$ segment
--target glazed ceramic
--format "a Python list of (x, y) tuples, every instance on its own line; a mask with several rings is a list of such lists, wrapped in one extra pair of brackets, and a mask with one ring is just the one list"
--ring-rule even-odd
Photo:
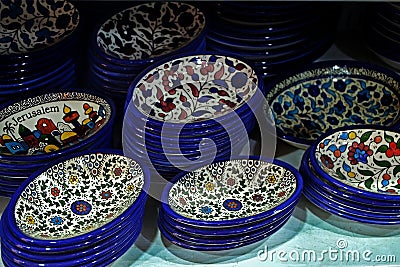
[(122, 11), (116, 14), (109, 19), (102, 25), (97, 33), (97, 45), (103, 49), (108, 54), (114, 57), (125, 60), (143, 60), (155, 58), (171, 53), (179, 48), (187, 45), (198, 37), (204, 31), (205, 25), (205, 16), (199, 9), (189, 4), (177, 2), (152, 2), (137, 5)]
[(179, 175), (164, 189), (162, 197), (162, 207), (169, 216), (193, 225), (216, 227), (239, 224), (245, 224), (264, 219), (297, 199), (302, 187), (302, 178), (294, 168), (277, 160), (272, 163), (264, 160), (242, 158), (234, 160), (217, 162), (197, 169), (188, 173)]
[(312, 64), (304, 70), (293, 73), (268, 85), (267, 101), (275, 119), (275, 123), (279, 137), (285, 140), (308, 146), (323, 133), (332, 129), (347, 125), (354, 125), (369, 124), (389, 126), (397, 125), (399, 121), (400, 91), (399, 76), (390, 70), (377, 66), (351, 61), (328, 61)]
[(400, 155), (400, 149), (397, 144), (400, 137), (398, 133), (393, 131), (384, 129), (350, 127), (349, 129), (340, 129), (323, 135), (312, 148), (310, 154), (310, 160), (316, 171), (329, 181), (338, 186), (342, 185), (351, 192), (356, 192), (361, 195), (375, 199), (389, 199), (396, 200), (400, 199), (400, 180), (398, 175), (400, 168), (397, 157)]
[(73, 92), (60, 92), (41, 95), (23, 100), (0, 109), (0, 128), (2, 129), (0, 146), (1, 158), (19, 160), (27, 159), (28, 161), (46, 154), (56, 153), (70, 147), (77, 147), (82, 146), (94, 137), (98, 133), (103, 131), (108, 123), (113, 121), (113, 107), (109, 101), (101, 97), (87, 93)]
[(51, 46), (61, 41), (69, 36), (77, 28), (79, 21), (79, 14), (76, 8), (70, 3), (66, 1), (53, 0), (51, 1), (40, 0), (30, 1), (25, 0), (21, 1), (6, 1), (0, 6), (0, 10), (2, 17), (0, 24), (0, 55), (23, 54), (29, 52), (36, 51), (43, 48)]
[(135, 203), (145, 195), (149, 185), (149, 175), (147, 169), (140, 165), (136, 161), (118, 154), (97, 152), (88, 154), (83, 153), (79, 155), (60, 160), (49, 167), (34, 174), (22, 185), (10, 202), (10, 208), (8, 214), (10, 226), (16, 236), (24, 241), (44, 246), (48, 244), (58, 245), (78, 243), (92, 238), (121, 221), (135, 207)]
[(233, 110), (237, 110), (250, 100), (256, 92), (259, 81), (254, 71), (247, 63), (235, 58), (211, 54), (204, 54), (181, 57), (172, 59), (153, 68), (132, 83), (128, 97), (128, 101), (132, 100), (133, 104), (141, 113), (155, 121), (175, 123), (192, 123), (218, 117), (227, 114)]

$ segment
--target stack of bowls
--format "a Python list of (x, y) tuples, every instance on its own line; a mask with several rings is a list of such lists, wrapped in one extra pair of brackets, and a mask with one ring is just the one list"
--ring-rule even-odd
[(378, 58), (388, 65), (398, 70), (400, 69), (400, 53), (398, 52), (400, 47), (400, 3), (384, 2), (386, 3), (377, 3), (371, 6), (374, 8), (368, 14), (368, 21), (366, 34), (367, 38), (365, 38), (367, 46)]
[(206, 22), (204, 14), (193, 5), (179, 2), (151, 2), (142, 3), (126, 9), (115, 14), (104, 22), (94, 33), (88, 50), (89, 56), (89, 64), (88, 85), (107, 94), (117, 103), (124, 103), (130, 85), (137, 75), (151, 64), (167, 56), (182, 52), (201, 51), (205, 50), (205, 40)]
[(209, 16), (210, 29), (207, 34), (207, 50), (223, 53), (230, 52), (241, 56), (254, 63), (259, 73), (265, 75), (278, 74), (290, 67), (311, 62), (318, 58), (332, 45), (334, 38), (334, 29), (330, 25), (326, 25), (327, 15), (324, 8), (314, 3), (278, 2), (233, 2), (216, 2)]
[(50, 161), (74, 152), (106, 147), (110, 146), (112, 139), (112, 127), (114, 119), (114, 107), (111, 101), (106, 98), (89, 93), (65, 90), (55, 93), (43, 94), (0, 107), (0, 158), (0, 195), (11, 196), (22, 182), (36, 170), (45, 165)]
[(288, 74), (277, 78), (266, 85), (267, 105), (265, 109), (267, 114), (272, 113), (275, 120), (276, 130), (278, 137), (295, 146), (305, 149), (315, 141), (321, 134), (341, 126), (369, 124), (398, 128), (400, 124), (400, 75), (386, 68), (362, 62), (344, 60), (342, 61), (329, 61), (314, 63)]
[(123, 126), (123, 137), (122, 144), (126, 155), (136, 155), (141, 158), (166, 179), (170, 179), (183, 170), (195, 164), (209, 164), (213, 158), (225, 158), (233, 154), (238, 154), (248, 142), (248, 133), (255, 124), (254, 112), (262, 106), (263, 96), (261, 90), (262, 82), (251, 67), (246, 63), (239, 59), (224, 55), (210, 54), (195, 54), (181, 55), (162, 61), (143, 72), (132, 84), (129, 90)]
[(6, 1), (0, 5), (0, 102), (4, 102), (11, 98), (15, 98), (15, 94), (39, 93), (54, 88), (66, 88), (76, 86), (77, 73), (76, 68), (77, 50), (77, 29), (79, 22), (79, 14), (76, 8), (69, 2), (60, 0), (50, 1), (41, 0), (35, 1), (22, 0), (24, 1)]
[(325, 134), (312, 145), (304, 154), (300, 170), (305, 181), (303, 193), (310, 201), (320, 208), (338, 216), (363, 223), (387, 225), (400, 223), (400, 170), (399, 157), (400, 145), (398, 132), (384, 128), (352, 126), (338, 129)]
[(278, 160), (270, 161), (257, 158), (247, 157), (218, 162), (201, 167), (193, 171), (180, 174), (171, 181), (165, 188), (162, 195), (162, 204), (160, 208), (158, 226), (165, 239), (171, 243), (187, 249), (202, 251), (217, 251), (238, 248), (258, 242), (270, 236), (281, 228), (289, 219), (301, 195), (302, 187), (302, 178), (298, 171), (291, 166)]
[(18, 190), (12, 198), (3, 214), (1, 222), (1, 254), (3, 262), (6, 266), (105, 266), (114, 261), (128, 250), (134, 243), (141, 231), (143, 213), (150, 179), (148, 169), (141, 165), (133, 159), (122, 156), (120, 151), (99, 150), (92, 153), (82, 153), (67, 157), (53, 163), (32, 175)]

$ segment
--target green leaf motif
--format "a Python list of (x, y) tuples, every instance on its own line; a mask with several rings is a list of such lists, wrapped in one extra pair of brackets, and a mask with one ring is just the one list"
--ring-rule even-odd
[(384, 138), (388, 143), (389, 141), (389, 143), (394, 141), (394, 138), (391, 136), (387, 134), (386, 135), (386, 131), (384, 134)]
[(400, 171), (400, 165), (397, 165), (393, 170), (393, 175), (396, 176)]
[(394, 186), (396, 189), (400, 189), (400, 184), (398, 184)]
[(360, 143), (363, 143), (367, 141), (370, 137), (372, 133), (372, 131), (367, 131), (369, 132), (366, 132), (362, 135), (360, 139)]
[(377, 152), (384, 153), (388, 150), (388, 146), (384, 145), (380, 145), (382, 146), (378, 147)]
[(371, 189), (371, 186), (374, 181), (374, 180), (372, 177), (368, 179), (364, 182), (366, 188)]
[(380, 161), (374, 158), (373, 160), (376, 165), (380, 167), (388, 168), (391, 167), (391, 163), (388, 161), (384, 160)]
[(369, 170), (366, 170), (360, 169), (359, 168), (357, 169), (360, 174), (364, 176), (374, 176), (375, 173)]
[(347, 180), (346, 176), (341, 172), (339, 168), (337, 168), (336, 171), (336, 173), (339, 179), (343, 180)]

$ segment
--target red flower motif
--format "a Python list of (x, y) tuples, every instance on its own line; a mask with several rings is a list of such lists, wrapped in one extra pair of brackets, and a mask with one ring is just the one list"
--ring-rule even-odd
[(259, 194), (256, 194), (252, 196), (253, 201), (258, 202), (260, 202), (264, 200), (264, 197), (263, 196)]
[(170, 102), (168, 102), (161, 100), (160, 102), (162, 111), (165, 112), (169, 112), (173, 110), (174, 108), (175, 110), (176, 105), (174, 103)]
[(119, 167), (114, 169), (114, 173), (116, 176), (120, 176), (122, 173), (122, 169)]
[(113, 194), (109, 191), (104, 191), (101, 193), (101, 197), (102, 199), (106, 199), (106, 200), (110, 198), (112, 195)]
[(57, 187), (53, 187), (52, 189), (51, 187), (51, 194), (55, 197), (59, 196), (60, 191)]
[(278, 193), (278, 197), (283, 197), (286, 193), (286, 191), (282, 191)]
[(232, 178), (228, 178), (226, 182), (228, 184), (226, 185), (232, 186), (236, 184), (236, 180)]
[(395, 142), (390, 142), (389, 146), (385, 153), (387, 157), (400, 156), (400, 148), (398, 148)]
[(348, 159), (353, 166), (359, 162), (364, 163), (364, 164), (367, 163), (367, 158), (373, 154), (373, 152), (370, 148), (369, 150), (369, 146), (362, 143), (353, 142), (352, 146), (350, 148), (349, 146)]
[(324, 166), (329, 169), (332, 169), (334, 167), (333, 162), (333, 160), (327, 155), (322, 155), (320, 158), (321, 162), (323, 165)]

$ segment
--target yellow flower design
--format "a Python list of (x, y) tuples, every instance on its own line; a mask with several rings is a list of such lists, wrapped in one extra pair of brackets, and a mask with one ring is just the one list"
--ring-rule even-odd
[(77, 176), (75, 175), (71, 175), (69, 180), (70, 184), (76, 184), (78, 181), (79, 180)]
[(34, 224), (35, 223), (35, 219), (31, 216), (27, 216), (26, 220), (28, 224)]
[(209, 182), (205, 185), (205, 189), (208, 191), (210, 191), (214, 190), (215, 187), (213, 183)]
[(129, 191), (133, 191), (135, 188), (135, 186), (131, 184), (129, 185), (128, 185), (126, 190)]
[(276, 179), (274, 175), (269, 175), (267, 178), (268, 183), (275, 183)]
[(350, 140), (352, 140), (356, 138), (357, 136), (357, 134), (353, 131), (351, 131), (348, 136)]

